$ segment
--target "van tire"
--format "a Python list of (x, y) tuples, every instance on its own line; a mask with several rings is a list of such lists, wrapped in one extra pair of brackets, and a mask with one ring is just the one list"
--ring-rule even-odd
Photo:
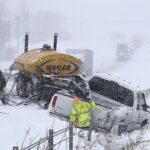
[(127, 125), (126, 124), (122, 124), (118, 126), (118, 136), (121, 136), (121, 134), (127, 132)]

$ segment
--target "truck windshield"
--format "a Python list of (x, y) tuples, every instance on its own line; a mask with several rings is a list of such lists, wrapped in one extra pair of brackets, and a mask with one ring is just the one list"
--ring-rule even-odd
[(117, 51), (127, 51), (128, 49), (128, 45), (126, 44), (117, 44)]
[(89, 82), (90, 90), (98, 94), (102, 95), (111, 99), (118, 102), (131, 107), (133, 106), (133, 103), (134, 95), (132, 91), (126, 88), (121, 86), (117, 83), (113, 81), (109, 81), (101, 78), (99, 77), (93, 77)]

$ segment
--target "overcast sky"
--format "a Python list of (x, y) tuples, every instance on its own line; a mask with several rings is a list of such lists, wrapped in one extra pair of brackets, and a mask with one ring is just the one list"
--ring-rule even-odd
[(9, 9), (16, 11), (20, 4), (20, 8), (22, 3), (28, 7), (30, 12), (37, 11), (51, 11), (59, 13), (66, 16), (70, 18), (75, 17), (79, 18), (92, 19), (97, 19), (114, 20), (137, 21), (149, 21), (150, 19), (150, 1), (148, 0), (7, 0), (9, 4)]
[(133, 34), (142, 34), (148, 36), (149, 36), (150, 32), (149, 27), (150, 29), (150, 0), (7, 0), (9, 12), (17, 14), (21, 14), (20, 13), (24, 7), (28, 12), (36, 13), (39, 12), (51, 12), (56, 13), (65, 20), (74, 20), (73, 24), (76, 24), (76, 27), (72, 24), (73, 29), (76, 28), (76, 33), (81, 32), (84, 30), (84, 34), (87, 32), (91, 31), (92, 32), (88, 34), (97, 33), (104, 35), (105, 32), (107, 34), (104, 36), (108, 36), (108, 34), (112, 34), (114, 32), (119, 32), (132, 35)]
[[(124, 41), (130, 42), (133, 35), (141, 35), (145, 36), (149, 44), (150, 38), (150, 0), (4, 0), (0, 0), (1, 1), (6, 2), (7, 13), (9, 17), (20, 16), (21, 20), (18, 24), (14, 21), (17, 18), (10, 20), (12, 21), (13, 29), (17, 29), (17, 33), (15, 30), (11, 36), (15, 37), (15, 33), (17, 38), (21, 38), (17, 40), (17, 46), (21, 45), (18, 41), (24, 38), (24, 33), (29, 31), (26, 30), (29, 25), (29, 21), (24, 23), (22, 20), (23, 16), (22, 14), (25, 12), (33, 14), (35, 14), (36, 18), (39, 22), (35, 22), (34, 26), (30, 21), (30, 25), (36, 31), (30, 30), (30, 35), (35, 35), (36, 38), (39, 38), (37, 43), (42, 43), (50, 40), (50, 36), (55, 32), (59, 33), (59, 39), (63, 44), (63, 46), (59, 46), (64, 49), (71, 48), (88, 48), (94, 50), (99, 51), (100, 49), (104, 51), (109, 44), (116, 46), (116, 44), (111, 37), (116, 33), (120, 33), (120, 35), (125, 35)], [(47, 22), (40, 20), (38, 14), (42, 12), (52, 14), (51, 18), (46, 19), (46, 21), (50, 21), (46, 29), (45, 25)], [(65, 47), (63, 42), (66, 42), (66, 46)], [(69, 46), (68, 41), (71, 43)], [(46, 30), (40, 30), (44, 28)], [(20, 33), (20, 29), (22, 32)], [(42, 37), (46, 37), (45, 39)]]
[[(26, 1), (30, 11), (51, 11), (58, 12), (66, 16), (70, 17), (74, 16), (84, 18), (89, 18), (94, 19), (94, 18), (98, 19), (102, 19), (125, 20), (131, 20), (149, 21), (150, 19), (150, 15), (149, 17), (150, 11), (150, 1), (148, 0), (28, 0), (29, 1), (25, 0), (22, 1)], [(22, 0), (17, 0), (20, 1)]]

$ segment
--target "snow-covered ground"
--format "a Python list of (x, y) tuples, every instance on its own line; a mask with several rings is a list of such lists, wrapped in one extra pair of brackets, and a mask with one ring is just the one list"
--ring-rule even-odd
[[(48, 110), (41, 109), (38, 105), (34, 104), (29, 105), (25, 106), (24, 105), (16, 106), (5, 106), (0, 104), (0, 148), (2, 150), (10, 150), (14, 146), (21, 146), (26, 135), (29, 130), (29, 132), (25, 141), (24, 146), (45, 136), (48, 130), (49, 129), (54, 128), (54, 132), (64, 128), (68, 126), (68, 123), (65, 122), (53, 117), (49, 116)], [(109, 51), (104, 52), (102, 58), (99, 51), (100, 60), (94, 63), (95, 67), (93, 72), (100, 72), (111, 73), (112, 76), (120, 77), (122, 80), (125, 79), (127, 83), (129, 81), (134, 84), (138, 85), (142, 89), (150, 88), (150, 79), (149, 81), (150, 73), (149, 67), (150, 59), (150, 52), (143, 49), (141, 49), (134, 54), (129, 61), (117, 62), (114, 52), (110, 52), (114, 54), (108, 56)], [(120, 137), (113, 137), (113, 141), (116, 143), (127, 143), (129, 140), (129, 138), (134, 139), (135, 142), (138, 137), (143, 141), (150, 140), (150, 131), (149, 126), (146, 127), (143, 130), (135, 131)], [(101, 138), (96, 142), (92, 148), (99, 150), (104, 149), (99, 145), (107, 142), (101, 133)], [(4, 62), (0, 64), (0, 68), (4, 70), (7, 69), (11, 62)], [(74, 146), (76, 146), (80, 137), (76, 136)], [(64, 150), (66, 143), (60, 145), (60, 150)], [(9, 82), (7, 88), (10, 89), (13, 82)], [(99, 134), (94, 134), (92, 139), (96, 139)], [(56, 140), (60, 139), (62, 138), (58, 136)], [(98, 60), (95, 53), (94, 54), (95, 58)], [(150, 100), (147, 100), (149, 104)], [(149, 142), (145, 142), (146, 144)], [(149, 146), (150, 149), (150, 143)]]

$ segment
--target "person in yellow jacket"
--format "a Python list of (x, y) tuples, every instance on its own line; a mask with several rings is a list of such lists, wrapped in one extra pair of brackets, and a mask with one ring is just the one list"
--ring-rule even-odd
[(70, 121), (70, 125), (74, 125), (80, 128), (86, 128), (90, 127), (91, 123), (91, 110), (94, 110), (96, 107), (96, 105), (94, 101), (90, 102), (85, 102), (78, 99), (80, 98), (76, 97), (75, 96), (73, 103), (73, 107), (71, 112)]

